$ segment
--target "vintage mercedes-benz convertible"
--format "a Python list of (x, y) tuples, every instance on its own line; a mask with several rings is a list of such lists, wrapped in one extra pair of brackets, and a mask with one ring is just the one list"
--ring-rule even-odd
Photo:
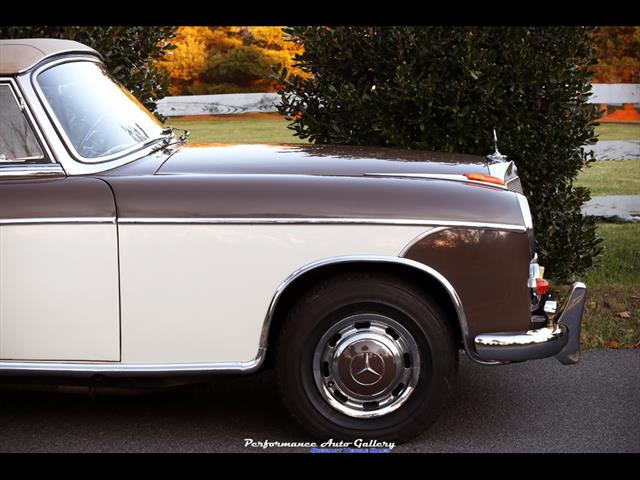
[(160, 378), (197, 381), (217, 373), (248, 373), (274, 366), (285, 405), (315, 437), (407, 439), (420, 433), (436, 418), (453, 388), (461, 348), (472, 361), (492, 365), (556, 356), (564, 364), (577, 362), (586, 285), (575, 282), (567, 299), (559, 306), (548, 298), (549, 287), (537, 262), (531, 215), (514, 164), (497, 153), (488, 157), (376, 148), (324, 146), (192, 145), (156, 120), (132, 95), (109, 76), (98, 53), (79, 43), (62, 40), (0, 40), (0, 380), (89, 382), (93, 379), (131, 379)]

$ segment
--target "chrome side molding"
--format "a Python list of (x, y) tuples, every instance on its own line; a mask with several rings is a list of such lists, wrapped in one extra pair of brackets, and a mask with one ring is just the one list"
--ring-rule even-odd
[(39, 217), (41, 218), (35, 217), (33, 218), (14, 218), (0, 219), (0, 225), (23, 225), (46, 224), (116, 224), (116, 217)]
[(190, 375), (220, 373), (251, 373), (257, 370), (264, 360), (266, 351), (260, 348), (256, 357), (252, 360), (244, 362), (187, 363), (173, 364), (137, 364), (77, 362), (44, 362), (0, 361), (0, 375), (21, 375), (44, 376), (48, 375), (55, 376), (59, 375), (79, 377), (89, 377), (100, 374), (112, 376), (134, 377), (139, 376), (168, 375)]
[(322, 225), (345, 224), (368, 225), (427, 226), (487, 229), (505, 231), (526, 232), (524, 225), (483, 222), (441, 220), (437, 219), (421, 219), (346, 217), (181, 217), (118, 217), (118, 224), (195, 224), (236, 224), (240, 225), (249, 224), (313, 224)]

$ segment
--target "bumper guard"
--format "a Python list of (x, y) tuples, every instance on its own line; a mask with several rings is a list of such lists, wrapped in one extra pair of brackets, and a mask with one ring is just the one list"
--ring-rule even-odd
[(516, 362), (543, 358), (554, 356), (565, 365), (578, 363), (580, 356), (580, 328), (583, 315), (587, 289), (584, 283), (577, 282), (572, 285), (571, 292), (556, 316), (557, 323), (543, 328), (521, 332), (502, 332), (482, 334), (475, 337), (475, 347), (479, 358), (485, 361)]

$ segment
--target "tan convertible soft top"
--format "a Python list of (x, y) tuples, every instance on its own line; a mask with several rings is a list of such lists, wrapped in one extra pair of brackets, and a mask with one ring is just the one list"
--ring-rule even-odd
[(0, 40), (0, 75), (14, 75), (23, 71), (35, 65), (45, 58), (62, 53), (87, 53), (97, 55), (96, 51), (78, 42), (69, 40), (53, 39), (18, 39)]

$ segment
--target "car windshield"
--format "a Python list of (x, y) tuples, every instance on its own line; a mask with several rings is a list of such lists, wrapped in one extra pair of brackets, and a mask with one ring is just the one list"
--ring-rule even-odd
[(87, 61), (75, 61), (54, 66), (40, 73), (37, 78), (37, 82), (59, 125), (67, 140), (84, 162), (95, 163), (108, 160), (106, 157), (143, 146), (151, 140), (162, 137), (163, 125), (127, 90), (111, 78), (102, 65)]

